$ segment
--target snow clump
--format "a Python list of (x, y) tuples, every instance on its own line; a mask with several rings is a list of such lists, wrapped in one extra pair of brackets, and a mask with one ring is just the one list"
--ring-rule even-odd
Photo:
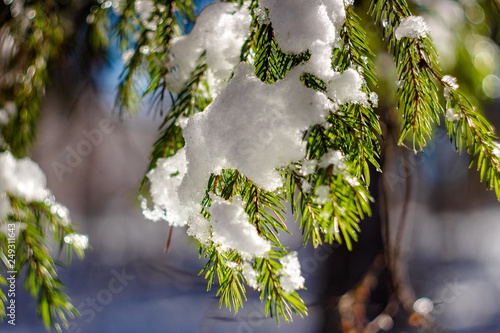
[(191, 74), (196, 68), (198, 60), (204, 51), (206, 51), (206, 63), (209, 69), (209, 74), (214, 78), (211, 89), (216, 94), (221, 85), (227, 82), (234, 69), (239, 62), (241, 49), (250, 32), (251, 14), (247, 4), (240, 8), (236, 3), (220, 2), (208, 6), (200, 13), (190, 34), (177, 37), (173, 40), (170, 50), (172, 59), (167, 65), (171, 71), (166, 77), (167, 87), (173, 93), (179, 93), (189, 79)]
[(9, 198), (7, 197), (6, 193), (0, 193), (0, 221), (3, 221), (9, 215), (11, 211), (11, 207)]
[(211, 216), (211, 221), (213, 230), (212, 241), (216, 244), (220, 246), (222, 250), (235, 249), (244, 258), (249, 259), (253, 256), (262, 257), (271, 249), (270, 243), (266, 240), (260, 237), (256, 227), (249, 222), (249, 219), (241, 204), (241, 196), (234, 196), (232, 203), (216, 196), (212, 196), (212, 204), (207, 209)]
[(211, 239), (211, 228), (210, 224), (202, 215), (198, 213), (190, 217), (188, 221), (188, 227), (187, 234), (195, 238), (202, 244), (207, 245)]
[(308, 50), (312, 53), (310, 58), (303, 66), (303, 71), (311, 73), (327, 83), (327, 95), (340, 104), (354, 103), (369, 107), (368, 98), (362, 88), (365, 79), (354, 69), (349, 69), (341, 73), (334, 71), (332, 67), (332, 47), (341, 47), (339, 32), (345, 22), (346, 16), (344, 0), (313, 0), (309, 1), (297, 0), (261, 0), (260, 5), (268, 9), (275, 36), (281, 49), (287, 53), (299, 54)]
[(0, 221), (6, 220), (9, 214), (14, 214), (19, 215), (13, 211), (10, 200), (9, 195), (17, 197), (27, 202), (38, 202), (43, 203), (50, 208), (51, 213), (59, 217), (58, 223), (64, 226), (71, 225), (70, 216), (68, 208), (61, 204), (55, 201), (55, 197), (51, 193), (46, 187), (47, 183), (46, 177), (39, 165), (27, 157), (20, 159), (16, 159), (9, 150), (0, 153)]
[(43, 201), (47, 196), (49, 192), (46, 188), (46, 176), (37, 164), (27, 157), (18, 160), (12, 155), (10, 151), (6, 151), (0, 154), (0, 192), (7, 192), (20, 197), (29, 202), (34, 201)]
[(253, 267), (250, 263), (245, 261), (243, 264), (242, 270), (243, 276), (244, 276), (246, 280), (248, 285), (252, 287), (254, 289), (258, 289), (258, 283), (257, 279), (259, 275), (257, 271), (255, 271)]
[(301, 273), (300, 263), (297, 256), (297, 252), (292, 252), (279, 260), (282, 266), (278, 273), (281, 274), (280, 283), (283, 289), (286, 293), (290, 293), (296, 290), (303, 288), (305, 280)]
[(329, 81), (327, 92), (328, 96), (339, 103), (340, 105), (349, 103), (358, 104), (369, 107), (367, 94), (361, 89), (365, 79), (355, 70), (352, 67), (341, 73), (335, 73)]
[(205, 190), (211, 173), (219, 174), (222, 169), (237, 169), (264, 190), (273, 191), (282, 186), (281, 174), (275, 169), (300, 159), (304, 156), (306, 144), (302, 139), (302, 132), (311, 126), (323, 122), (329, 105), (327, 97), (323, 94), (306, 87), (299, 80), (300, 71), (293, 69), (284, 79), (271, 84), (266, 84), (256, 77), (254, 67), (242, 62), (235, 72), (234, 76), (227, 87), (205, 110), (190, 117), (184, 131), (187, 166), (187, 172), (179, 189), (180, 200), (184, 203), (194, 202), (200, 204), (205, 194)]
[(340, 39), (338, 33), (345, 21), (345, 10), (343, 0), (311, 0), (307, 1), (299, 0), (260, 0), (259, 4), (268, 9), (270, 18), (274, 31), (278, 43), (284, 52), (298, 54), (304, 52), (309, 49), (314, 42), (322, 42), (326, 46), (340, 46)]
[(136, 12), (139, 16), (142, 22), (143, 21), (147, 21), (151, 16), (155, 8), (154, 2), (150, 0), (136, 0), (134, 4), (134, 8)]
[(189, 217), (186, 212), (177, 195), (178, 190), (187, 169), (185, 149), (180, 149), (175, 155), (168, 158), (164, 158), (158, 159), (156, 167), (150, 171), (147, 175), (150, 181), (150, 191), (154, 206), (154, 210), (149, 210), (143, 206), (143, 214), (149, 219), (154, 221), (163, 220), (168, 221), (171, 225), (178, 226), (182, 226), (186, 224)]
[(321, 185), (317, 187), (315, 191), (316, 199), (315, 199), (317, 203), (322, 204), (324, 204), (328, 202), (330, 198), (330, 187), (326, 185)]
[(425, 36), (430, 30), (428, 26), (423, 18), (419, 16), (410, 16), (402, 19), (398, 27), (395, 31), (395, 36), (398, 41), (402, 38), (412, 38), (417, 39)]

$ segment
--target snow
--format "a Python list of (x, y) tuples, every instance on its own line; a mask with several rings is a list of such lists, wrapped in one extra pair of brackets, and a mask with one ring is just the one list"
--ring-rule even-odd
[(305, 280), (302, 276), (301, 273), (300, 263), (297, 256), (297, 252), (292, 252), (279, 260), (282, 266), (282, 268), (277, 272), (281, 275), (280, 279), (280, 283), (285, 293), (290, 293), (296, 290), (303, 288)]
[(302, 175), (306, 176), (314, 173), (316, 169), (317, 163), (318, 161), (314, 159), (312, 160), (304, 160), (302, 163), (302, 167), (301, 169)]
[(453, 108), (450, 108), (446, 110), (446, 114), (445, 115), (447, 120), (451, 122), (459, 120), (461, 118), (459, 114), (456, 114)]
[(500, 142), (494, 142), (494, 149), (492, 150), (492, 154), (498, 158), (500, 159)]
[(14, 158), (10, 151), (5, 152), (0, 154), (0, 192), (7, 192), (20, 197), (29, 202), (34, 201), (42, 201), (47, 196), (48, 192), (46, 188), (46, 177), (45, 175), (37, 164), (27, 157), (19, 160)]
[(141, 20), (142, 21), (146, 21), (150, 18), (152, 14), (154, 9), (155, 9), (154, 2), (150, 0), (136, 0), (134, 6), (136, 12), (139, 16)]
[(64, 238), (64, 242), (68, 244), (72, 245), (75, 247), (83, 250), (87, 248), (89, 243), (88, 237), (85, 235), (78, 234), (74, 233), (75, 234), (66, 235)]
[(371, 103), (374, 108), (378, 107), (379, 98), (376, 92), (371, 92), (369, 95), (369, 99)]
[(202, 112), (190, 117), (184, 131), (185, 146), (188, 165), (187, 172), (179, 189), (181, 202), (194, 202), (199, 204), (204, 196), (210, 173), (217, 173), (224, 169), (237, 169), (264, 190), (273, 191), (282, 185), (281, 174), (275, 169), (302, 158), (305, 151), (306, 143), (302, 141), (302, 132), (314, 124), (318, 124), (324, 121), (328, 101), (325, 95), (304, 86), (299, 79), (301, 72), (292, 70), (284, 79), (272, 84), (264, 84), (254, 74), (254, 67), (241, 62), (227, 88)]
[(150, 181), (150, 191), (154, 205), (154, 210), (147, 210), (147, 207), (143, 207), (148, 219), (155, 221), (162, 219), (168, 221), (171, 225), (182, 226), (186, 224), (189, 216), (185, 206), (179, 201), (178, 190), (182, 180), (187, 171), (186, 160), (186, 154), (184, 149), (180, 149), (175, 155), (168, 158), (164, 158), (158, 159), (156, 168), (150, 171), (147, 176)]
[(304, 193), (308, 193), (311, 189), (312, 188), (312, 184), (306, 180), (303, 180), (302, 183), (302, 192)]
[[(445, 85), (443, 90), (443, 94), (446, 101), (448, 102), (451, 100), (452, 94), (452, 90), (455, 90), (459, 88), (458, 82), (457, 78), (449, 75), (444, 75), (441, 80)], [(449, 111), (448, 113), (447, 111), (447, 119), (448, 117)]]
[(315, 193), (316, 197), (315, 201), (320, 204), (324, 204), (328, 202), (330, 197), (330, 187), (326, 185), (321, 185), (316, 188)]
[(441, 81), (448, 85), (451, 89), (455, 90), (459, 88), (458, 82), (457, 78), (449, 75), (444, 75)]
[(364, 82), (363, 77), (353, 69), (349, 69), (343, 73), (335, 72), (332, 68), (332, 47), (340, 47), (341, 43), (339, 32), (345, 22), (346, 14), (343, 0), (313, 0), (309, 1), (297, 0), (260, 0), (260, 5), (268, 9), (275, 37), (279, 45), (284, 52), (298, 54), (309, 50), (312, 56), (303, 67), (303, 71), (313, 74), (328, 84), (328, 96), (341, 104), (350, 103), (357, 103), (368, 107), (368, 98), (361, 88)]
[(345, 0), (323, 0), (324, 5), (327, 7), (327, 11), (330, 17), (332, 23), (337, 31), (338, 32), (342, 27), (345, 22), (346, 17), (345, 6), (349, 6), (347, 5)]
[[(5, 221), (9, 214), (13, 213), (8, 194), (9, 195), (15, 196), (27, 202), (42, 202), (50, 208), (51, 213), (59, 217), (58, 223), (64, 226), (68, 226), (71, 224), (69, 211), (67, 207), (61, 204), (56, 202), (54, 197), (46, 187), (46, 176), (37, 164), (29, 158), (16, 159), (9, 150), (0, 154), (0, 221)], [(86, 236), (76, 234), (67, 239), (77, 244), (75, 245), (84, 249), (88, 243)], [(16, 232), (27, 226), (24, 223), (16, 225), (20, 228)], [(16, 211), (17, 218), (24, 213)], [(87, 240), (85, 244), (83, 236)]]
[(358, 104), (368, 107), (368, 98), (365, 92), (362, 91), (362, 86), (364, 82), (364, 78), (353, 68), (350, 68), (342, 73), (336, 73), (329, 82), (327, 92), (329, 97), (338, 102), (340, 105), (349, 103)]
[(338, 32), (345, 20), (345, 10), (343, 0), (312, 0), (308, 1), (298, 0), (262, 0), (258, 3), (269, 10), (269, 15), (276, 38), (283, 52), (299, 54), (309, 49), (314, 42), (319, 41), (329, 46), (330, 50), (332, 45), (339, 45), (339, 39)]
[(242, 273), (246, 280), (248, 285), (254, 289), (258, 289), (258, 284), (257, 277), (259, 276), (257, 271), (255, 271), (253, 267), (250, 263), (245, 261), (243, 265)]
[(8, 197), (7, 197), (5, 193), (0, 193), (0, 222), (5, 220), (10, 213), (11, 211), (10, 201)]
[(54, 197), (46, 187), (47, 183), (47, 179), (41, 168), (28, 157), (17, 159), (8, 150), (0, 154), (0, 220), (4, 220), (11, 211), (10, 201), (7, 194), (15, 196), (28, 202), (42, 202), (50, 208), (51, 213), (59, 217), (59, 223), (65, 227), (71, 224), (69, 209), (65, 206), (55, 201)]
[(330, 166), (331, 165), (333, 165), (333, 168), (334, 172), (341, 172), (347, 169), (347, 166), (344, 161), (345, 157), (342, 153), (341, 151), (335, 150), (330, 150), (324, 155), (323, 156), (318, 164), (318, 166), (322, 168), (326, 168)]
[(260, 25), (264, 25), (272, 23), (265, 8), (260, 4), (259, 4), (257, 8), (254, 11), (257, 21)]
[(211, 232), (210, 223), (200, 214), (194, 214), (188, 221), (188, 227), (187, 234), (195, 238), (202, 244), (207, 245), (211, 238)]
[(312, 53), (310, 58), (305, 65), (304, 71), (315, 74), (319, 78), (326, 82), (331, 81), (334, 76), (339, 74), (332, 69), (332, 49), (330, 45), (324, 42), (320, 41), (316, 41), (311, 44), (309, 49)]
[[(172, 42), (170, 52), (173, 59), (167, 64), (171, 71), (166, 77), (168, 89), (174, 93), (179, 93), (189, 79), (191, 74), (196, 68), (197, 62), (202, 53), (206, 50), (206, 64), (216, 79), (217, 83), (223, 85), (230, 77), (234, 69), (239, 62), (241, 49), (250, 32), (251, 14), (246, 4), (240, 9), (236, 3), (219, 2), (208, 6), (200, 13), (190, 34), (175, 38)], [(215, 95), (220, 87), (216, 85), (212, 89)]]
[(167, 66), (171, 69), (176, 68), (176, 70), (171, 72), (166, 75), (166, 81), (169, 91), (173, 93), (179, 93), (188, 81), (192, 72), (196, 69), (197, 62), (203, 51), (200, 41), (192, 41), (196, 38), (192, 36), (181, 36), (174, 39), (171, 45), (170, 52), (173, 58)]
[(311, 52), (311, 57), (303, 67), (304, 72), (312, 73), (328, 84), (328, 95), (342, 104), (347, 102), (367, 104), (366, 94), (361, 89), (363, 79), (357, 72), (349, 70), (342, 74), (335, 72), (332, 68), (332, 47), (340, 47), (341, 43), (339, 32), (345, 22), (346, 14), (343, 0), (313, 0), (309, 1), (295, 0), (260, 0), (260, 5), (268, 9), (275, 37), (282, 50), (287, 53), (299, 54), (308, 50)]
[(395, 31), (395, 36), (398, 41), (402, 38), (412, 38), (417, 39), (425, 36), (430, 31), (425, 21), (422, 17), (418, 16), (410, 16), (402, 19), (399, 25)]
[(240, 255), (244, 258), (251, 258), (252, 256), (263, 257), (271, 248), (270, 242), (260, 237), (255, 226), (248, 221), (248, 216), (241, 204), (241, 197), (237, 196), (233, 197), (233, 201), (230, 202), (214, 195), (213, 194), (211, 206), (206, 209), (211, 216), (211, 221), (213, 232), (212, 239), (214, 243), (218, 245), (221, 251), (232, 249), (237, 250)]
[(360, 185), (360, 183), (358, 179), (356, 177), (348, 175), (349, 174), (344, 174), (344, 179), (348, 182), (350, 186), (355, 187)]

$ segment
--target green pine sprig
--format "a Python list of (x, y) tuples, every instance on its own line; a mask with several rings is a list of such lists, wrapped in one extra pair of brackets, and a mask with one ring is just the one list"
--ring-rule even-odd
[(255, 265), (256, 269), (259, 273), (258, 282), (260, 286), (260, 296), (261, 302), (265, 302), (265, 314), (276, 318), (278, 325), (280, 324), (280, 315), (287, 323), (293, 320), (292, 314), (298, 315), (301, 317), (308, 315), (307, 307), (296, 291), (289, 293), (285, 292), (281, 286), (277, 272), (279, 272), (282, 267), (280, 263), (276, 260), (284, 256), (283, 252), (270, 251), (269, 258), (257, 258)]
[[(207, 67), (205, 63), (205, 52), (200, 57), (196, 69), (191, 73), (191, 78), (183, 89), (175, 99), (170, 110), (168, 110), (160, 127), (161, 132), (160, 136), (154, 145), (150, 164), (148, 170), (154, 169), (159, 158), (165, 158), (174, 155), (176, 151), (184, 145), (184, 140), (182, 136), (182, 130), (178, 122), (181, 117), (188, 117), (205, 109), (211, 101), (211, 97), (204, 92), (208, 90), (206, 82), (206, 73)], [(142, 183), (143, 185), (147, 180), (145, 176)], [(159, 93), (163, 94), (163, 90)]]
[[(485, 181), (488, 189), (495, 190), (496, 196), (500, 201), (500, 165), (497, 138), (493, 128), (489, 123), (472, 105), (466, 96), (459, 92), (455, 86), (446, 80), (441, 73), (432, 41), (427, 35), (418, 39), (406, 38), (397, 41), (394, 34), (394, 29), (403, 17), (411, 16), (411, 13), (404, 0), (380, 1), (374, 0), (371, 4), (371, 12), (375, 17), (376, 21), (384, 26), (384, 34), (389, 40), (389, 50), (393, 50), (401, 84), (398, 90), (399, 100), (398, 108), (403, 109), (404, 123), (399, 141), (399, 145), (410, 132), (413, 138), (414, 149), (425, 146), (426, 140), (430, 138), (435, 124), (439, 124), (439, 115), (446, 115), (445, 110), (450, 110), (457, 118), (447, 119), (446, 126), (450, 139), (454, 142), (456, 150), (461, 153), (463, 148), (472, 155), (469, 167), (477, 166), (481, 181)], [(445, 91), (445, 109), (441, 104), (437, 94), (439, 84)], [(391, 21), (389, 25), (383, 23)]]
[(441, 78), (440, 82), (442, 82), (448, 98), (447, 105), (447, 110), (454, 112), (454, 119), (446, 119), (446, 126), (450, 139), (454, 144), (456, 151), (460, 153), (465, 149), (468, 153), (472, 155), (469, 168), (475, 167), (480, 173), (480, 180), (486, 183), (487, 189), (494, 190), (498, 200), (500, 201), (500, 144), (492, 126), (485, 118), (476, 111), (474, 107), (463, 94), (456, 90)]
[[(77, 309), (73, 306), (62, 282), (58, 277), (56, 265), (61, 264), (67, 265), (71, 262), (72, 252), (76, 253), (81, 260), (84, 256), (84, 250), (73, 244), (66, 244), (65, 237), (75, 233), (75, 226), (52, 212), (50, 206), (40, 202), (32, 202), (28, 203), (14, 196), (9, 196), (14, 211), (3, 224), (4, 228), (10, 223), (17, 222), (18, 235), (15, 241), (15, 255), (8, 251), (9, 241), (5, 233), (0, 233), (1, 261), (7, 271), (15, 271), (17, 279), (24, 271), (24, 289), (28, 291), (32, 297), (37, 298), (37, 310), (47, 330), (53, 327), (58, 331), (68, 327), (68, 319), (79, 315)], [(2, 319), (5, 314), (5, 304), (6, 298), (1, 296), (0, 311)], [(48, 239), (52, 239), (58, 247), (58, 254), (54, 255)], [(64, 251), (66, 252), (66, 260), (62, 262), (56, 258)], [(2, 275), (1, 281), (6, 280)]]
[(398, 108), (402, 115), (402, 128), (398, 144), (403, 144), (405, 139), (410, 136), (414, 151), (419, 150), (426, 145), (427, 141), (432, 137), (432, 133), (435, 123), (439, 123), (439, 115), (442, 111), (437, 92), (437, 88), (433, 78), (433, 74), (421, 63), (428, 60), (437, 70), (439, 67), (436, 59), (436, 55), (430, 36), (423, 36), (419, 38), (402, 38), (398, 40), (395, 35), (395, 30), (403, 18), (412, 15), (405, 0), (378, 1), (372, 0), (370, 7), (370, 12), (375, 18), (376, 23), (382, 26), (383, 34), (387, 39), (389, 51), (393, 52), (394, 60), (398, 70)]

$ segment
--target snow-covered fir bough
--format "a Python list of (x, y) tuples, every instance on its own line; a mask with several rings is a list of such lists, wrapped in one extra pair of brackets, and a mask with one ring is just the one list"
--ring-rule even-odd
[(0, 319), (7, 319), (9, 325), (16, 325), (16, 292), (12, 290), (12, 285), (22, 287), (37, 300), (36, 309), (48, 331), (53, 327), (59, 331), (66, 326), (69, 318), (74, 318), (78, 313), (58, 276), (57, 264), (63, 262), (60, 256), (66, 256), (68, 265), (74, 252), (81, 259), (89, 245), (88, 237), (77, 232), (67, 208), (58, 202), (47, 187), (47, 178), (38, 165), (28, 157), (35, 137), (35, 130), (49, 75), (48, 64), (60, 55), (62, 46), (71, 33), (71, 5), (56, 7), (52, 1), (38, 1), (7, 0), (0, 3), (0, 18), (2, 24), (0, 28), (0, 242), (1, 254), (0, 285), (5, 286), (7, 276), (10, 286), (5, 290), (0, 288)]
[[(373, 91), (377, 85), (372, 53), (367, 42), (365, 26), (356, 12), (356, 2), (344, 0), (278, 0), (224, 1), (207, 6), (195, 19), (193, 1), (171, 0), (101, 1), (94, 1), (87, 19), (89, 29), (102, 46), (111, 11), (117, 18), (114, 35), (118, 36), (125, 68), (118, 88), (117, 107), (134, 114), (142, 97), (150, 97), (151, 107), (164, 117), (160, 135), (153, 149), (150, 167), (143, 184), (149, 186), (151, 202), (141, 197), (143, 212), (148, 219), (179, 227), (186, 226), (187, 233), (197, 239), (206, 264), (202, 272), (208, 280), (208, 287), (216, 286), (221, 303), (237, 311), (242, 304), (247, 286), (259, 290), (267, 314), (290, 321), (293, 313), (307, 314), (307, 309), (297, 291), (304, 287), (298, 255), (280, 242), (279, 233), (289, 232), (284, 221), (287, 200), (301, 227), (304, 243), (344, 243), (350, 250), (359, 230), (358, 222), (371, 213), (370, 172), (380, 171), (382, 132), (376, 108), (387, 96), (379, 96)], [(444, 118), (449, 136), (458, 151), (466, 150), (481, 173), (481, 178), (500, 200), (500, 148), (492, 128), (460, 91), (456, 78), (441, 73), (425, 19), (412, 15), (405, 0), (371, 0), (367, 18), (378, 27), (397, 68), (397, 109), (401, 116), (399, 144), (411, 146), (416, 151), (425, 146), (437, 124)], [(51, 60), (62, 41), (47, 32), (41, 31), (48, 50), (43, 52), (34, 47), (20, 71), (15, 66), (0, 82), (0, 88), (15, 96), (13, 101), (0, 94), (0, 117), (2, 154), (0, 160), (11, 174), (0, 179), (0, 218), (3, 224), (30, 215), (47, 218), (62, 246), (64, 242), (81, 254), (87, 245), (86, 237), (74, 233), (66, 219), (67, 211), (48, 196), (43, 175), (30, 160), (15, 160), (8, 150), (18, 157), (26, 155), (32, 142), (37, 103), (44, 96), (45, 63)], [(16, 52), (16, 39), (11, 33), (22, 33), (26, 22), (17, 18), (23, 10), (29, 18), (32, 8), (37, 10), (31, 20), (41, 20), (55, 13), (41, 7), (25, 7), (22, 1), (11, 1), (6, 5), (14, 23), (0, 31), (0, 36), (10, 48), (0, 48), (0, 63), (13, 60)], [(55, 280), (53, 288), (46, 288), (44, 280), (33, 277), (33, 288), (56, 289), (59, 303), (49, 303), (42, 293), (39, 311), (47, 325), (57, 324), (56, 311), (66, 307), (73, 313)], [(21, 232), (26, 241), (31, 229), (26, 223)], [(138, 81), (148, 81), (148, 88), (140, 92)], [(27, 168), (34, 170), (34, 178), (22, 176)], [(44, 263), (36, 258), (27, 258), (24, 263)], [(169, 97), (173, 105), (167, 110), (163, 109)], [(187, 34), (188, 21), (196, 21)], [(41, 222), (35, 219), (33, 225), (39, 227)]]
[[(266, 313), (290, 319), (292, 313), (305, 314), (306, 309), (297, 292), (304, 284), (297, 256), (289, 253), (278, 237), (279, 232), (288, 232), (283, 220), (285, 199), (289, 201), (302, 229), (305, 243), (310, 239), (316, 247), (324, 241), (345, 243), (349, 249), (359, 230), (358, 221), (370, 213), (370, 165), (379, 170), (380, 137), (382, 133), (375, 110), (379, 97), (371, 90), (376, 84), (371, 52), (364, 42), (365, 33), (353, 8), (353, 1), (333, 0), (262, 0), (211, 4), (200, 13), (190, 33), (168, 37), (164, 70), (154, 76), (149, 91), (160, 96), (168, 89), (175, 105), (166, 114), (160, 139), (156, 143), (148, 176), (153, 208), (141, 197), (145, 217), (155, 221), (163, 220), (174, 226), (187, 225), (187, 233), (200, 241), (200, 252), (207, 260), (204, 272), (211, 288), (217, 276), (221, 303), (238, 310), (245, 292), (244, 283), (260, 291), (261, 300), (266, 302)], [(388, 41), (399, 71), (399, 109), (404, 114), (400, 142), (410, 141), (416, 151), (424, 146), (440, 116), (445, 115), (450, 138), (458, 143), (464, 137), (464, 145), (483, 172), (483, 178), (500, 199), (500, 161), (493, 131), (458, 91), (455, 77), (441, 75), (426, 23), (422, 17), (412, 15), (404, 1), (372, 1), (370, 10)], [(440, 104), (437, 83), (441, 85), (446, 107)], [(153, 36), (148, 42), (149, 49), (156, 48)], [(160, 14), (151, 6), (151, 17)]]

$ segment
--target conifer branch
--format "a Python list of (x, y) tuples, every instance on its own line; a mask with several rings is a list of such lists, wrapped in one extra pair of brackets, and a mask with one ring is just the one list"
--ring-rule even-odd
[[(356, 120), (352, 121), (353, 127), (349, 131), (357, 144), (350, 146), (347, 150), (346, 154), (361, 157), (358, 159), (354, 159), (357, 177), (363, 177), (363, 179), (368, 186), (370, 183), (370, 177), (368, 161), (378, 170), (380, 169), (377, 159), (380, 153), (380, 146), (376, 135), (382, 136), (381, 130), (377, 115), (373, 109), (359, 104), (354, 104), (340, 110), (348, 115), (353, 115)], [(339, 34), (343, 41), (343, 46), (339, 49), (334, 49), (333, 55), (334, 63), (342, 71), (352, 67), (357, 68), (372, 87), (377, 85), (374, 66), (372, 59), (374, 55), (366, 41), (366, 32), (360, 24), (360, 19), (351, 7), (346, 12), (346, 20), (343, 31)], [(367, 94), (371, 94), (368, 85), (365, 84), (364, 90)], [(336, 124), (332, 123), (332, 127), (336, 129)], [(341, 122), (343, 117), (337, 117)]]
[(250, 40), (250, 46), (253, 47), (255, 53), (255, 57), (254, 61), (256, 70), (256, 76), (266, 83), (272, 83), (284, 78), (290, 69), (294, 67), (307, 58), (308, 54), (296, 55), (289, 55), (282, 52), (274, 36), (272, 26), (269, 24), (258, 25), (256, 34), (254, 40)]
[(292, 314), (296, 314), (302, 317), (308, 314), (306, 306), (296, 291), (287, 294), (282, 288), (276, 273), (283, 267), (277, 261), (270, 259), (272, 258), (276, 259), (282, 257), (282, 255), (276, 252), (270, 254), (270, 258), (257, 259), (256, 260), (256, 265), (257, 269), (260, 273), (258, 280), (260, 286), (260, 298), (262, 302), (265, 302), (265, 314), (276, 318), (278, 325), (280, 316), (287, 322), (292, 321)]
[(463, 148), (472, 155), (469, 167), (470, 169), (475, 165), (480, 174), (480, 180), (486, 182), (488, 190), (494, 190), (497, 198), (500, 202), (500, 146), (493, 128), (486, 119), (477, 112), (464, 95), (448, 86), (445, 82), (441, 81), (448, 91), (449, 97), (448, 107), (456, 114), (458, 119), (446, 120), (446, 126), (450, 139), (454, 142), (455, 148), (460, 154)]
[[(0, 86), (0, 98), (5, 102), (11, 100), (16, 106), (16, 112), (6, 126), (0, 126), (0, 130), (8, 149), (17, 157), (22, 157), (28, 155), (34, 142), (40, 106), (45, 94), (46, 88), (49, 82), (48, 71), (48, 64), (58, 57), (63, 44), (68, 37), (68, 33), (64, 28), (65, 21), (64, 12), (51, 10), (50, 5), (42, 2), (33, 4), (33, 10), (37, 13), (32, 19), (27, 27), (23, 25), (22, 21), (10, 17), (10, 11), (4, 25), (9, 36), (13, 35), (17, 43), (11, 46), (16, 50), (22, 42), (23, 50), (18, 50), (12, 64), (5, 69), (16, 73), (16, 77), (4, 87)], [(13, 76), (8, 73), (2, 73), (2, 81), (9, 82), (8, 75)], [(5, 6), (7, 12), (9, 7)]]
[[(125, 66), (121, 75), (116, 98), (116, 105), (122, 114), (126, 111), (135, 115), (141, 99), (153, 92), (157, 92), (158, 87), (164, 84), (164, 77), (167, 71), (163, 66), (159, 66), (169, 55), (164, 51), (169, 49), (173, 36), (179, 34), (188, 19), (194, 19), (192, 11), (194, 4), (190, 1), (170, 0), (162, 5), (161, 10), (155, 7), (151, 17), (145, 22), (140, 21), (134, 8), (134, 1), (128, 1), (115, 27), (115, 32), (120, 42), (120, 48), (124, 51), (132, 45), (134, 46), (133, 54), (130, 60)], [(141, 81), (149, 82), (148, 87), (141, 92), (138, 86)], [(139, 38), (133, 43), (135, 33), (141, 34)], [(154, 25), (154, 31), (149, 27), (148, 22)]]
[[(193, 72), (189, 81), (174, 101), (174, 103), (170, 110), (167, 112), (160, 128), (162, 131), (157, 141), (155, 142), (151, 156), (151, 161), (148, 170), (155, 168), (158, 159), (171, 156), (185, 144), (182, 135), (182, 130), (178, 122), (181, 117), (188, 117), (203, 110), (212, 100), (204, 93), (200, 93), (205, 77), (205, 73), (207, 68), (205, 62), (205, 54), (203, 53), (200, 57), (196, 68)], [(145, 176), (141, 186), (144, 185), (147, 180)]]
[[(496, 196), (500, 201), (500, 153), (496, 135), (493, 128), (486, 119), (479, 114), (465, 96), (457, 90), (458, 85), (455, 78), (443, 76), (440, 72), (436, 54), (430, 38), (426, 36), (418, 39), (404, 38), (398, 41), (395, 37), (393, 29), (403, 18), (412, 15), (404, 1), (378, 1), (374, 0), (371, 4), (371, 12), (378, 23), (392, 19), (390, 27), (384, 27), (384, 35), (389, 38), (389, 47), (393, 46), (395, 62), (399, 70), (399, 79), (402, 84), (398, 90), (400, 96), (399, 107), (403, 109), (405, 121), (399, 142), (400, 145), (408, 133), (412, 132), (414, 149), (424, 147), (426, 139), (430, 139), (435, 122), (439, 124), (439, 114), (446, 115), (446, 127), (451, 140), (455, 142), (455, 148), (460, 154), (463, 146), (472, 155), (469, 168), (476, 164), (482, 181), (486, 181), (488, 189), (495, 190)], [(444, 90), (446, 105), (446, 114), (437, 97), (438, 88), (436, 82), (440, 84)]]
[(442, 109), (436, 92), (437, 88), (431, 72), (427, 68), (422, 66), (422, 61), (432, 61), (433, 67), (438, 68), (435, 51), (429, 36), (424, 35), (419, 38), (406, 38), (396, 39), (395, 28), (400, 24), (402, 19), (411, 15), (409, 8), (404, 0), (379, 1), (373, 0), (370, 6), (370, 12), (375, 18), (376, 23), (382, 25), (384, 37), (388, 38), (388, 47), (394, 56), (394, 61), (398, 69), (398, 108), (403, 114), (403, 125), (398, 144), (402, 145), (406, 137), (410, 135), (414, 151), (419, 150), (426, 145), (426, 141), (431, 138), (434, 123), (439, 123), (439, 115)]
[[(66, 252), (66, 265), (71, 262), (72, 251), (76, 253), (83, 260), (85, 247), (81, 247), (77, 244), (67, 242), (66, 237), (73, 235), (75, 231), (72, 224), (65, 221), (51, 211), (51, 207), (43, 203), (35, 202), (28, 203), (11, 195), (10, 199), (13, 207), (13, 212), (11, 218), (5, 222), (6, 226), (15, 222), (19, 233), (15, 243), (15, 256), (11, 254), (8, 240), (5, 234), (0, 233), (0, 245), (2, 249), (2, 254), (0, 258), (7, 271), (16, 271), (16, 276), (20, 276), (24, 271), (24, 289), (30, 292), (32, 296), (38, 299), (37, 310), (47, 330), (54, 326), (60, 333), (62, 327), (68, 328), (68, 317), (73, 318), (79, 314), (76, 308), (72, 305), (63, 285), (58, 276), (56, 268), (56, 260), (52, 256), (48, 241), (49, 235), (59, 247), (59, 255), (65, 248)], [(0, 295), (1, 300), (0, 305), (0, 313), (6, 314), (4, 304), (5, 298)], [(3, 276), (0, 280), (5, 280)]]

